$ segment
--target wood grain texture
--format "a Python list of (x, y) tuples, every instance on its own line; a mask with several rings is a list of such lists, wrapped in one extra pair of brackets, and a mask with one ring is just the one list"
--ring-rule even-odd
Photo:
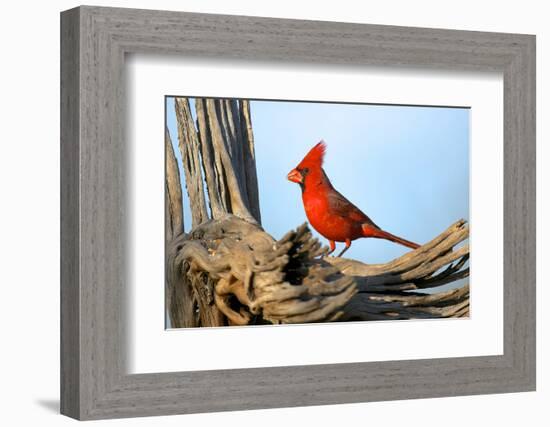
[(261, 216), (258, 187), (254, 139), (250, 109), (250, 101), (242, 99), (238, 101), (239, 107), (237, 108), (241, 127), (240, 132), (246, 143), (243, 148), (243, 156), (245, 175), (244, 179), (247, 184), (247, 192), (250, 210), (255, 219), (261, 224)]
[(78, 77), (80, 66), (79, 30), (80, 26), (78, 10), (74, 9), (66, 12), (61, 22), (61, 87), (63, 92), (60, 115), (61, 119), (60, 164), (63, 165), (61, 176), (61, 204), (60, 209), (61, 247), (61, 299), (60, 361), (61, 365), (60, 385), (61, 397), (61, 412), (73, 417), (78, 417), (80, 413), (80, 384), (79, 380), (80, 366), (80, 350), (79, 339), (80, 311), (78, 302), (80, 298), (79, 277), (79, 220), (79, 123), (79, 110), (80, 82)]
[(166, 173), (165, 194), (165, 233), (166, 241), (170, 240), (175, 236), (183, 233), (184, 229), (183, 204), (179, 169), (173, 148), (171, 138), (167, 127), (165, 133), (165, 169)]
[(203, 183), (203, 177), (201, 171), (201, 164), (199, 152), (199, 141), (191, 113), (191, 110), (188, 99), (175, 99), (175, 110), (177, 118), (178, 130), (178, 145), (180, 150), (185, 178), (185, 183), (189, 199), (190, 206), (194, 206), (191, 211), (193, 228), (209, 218), (206, 205), (206, 198)]
[[(535, 37), (526, 35), (383, 26), (107, 8), (83, 7), (62, 13), (61, 176), (62, 318), (61, 341), (61, 413), (80, 419), (93, 419), (342, 403), (535, 390)], [(455, 70), (483, 70), (504, 72), (504, 99), (504, 355), (496, 356), (247, 369), (129, 375), (126, 370), (126, 343), (125, 304), (131, 273), (126, 254), (132, 242), (126, 225), (129, 175), (128, 154), (124, 125), (124, 55), (128, 53), (166, 53), (197, 57), (291, 62), (297, 67), (307, 63), (351, 67), (382, 65)]]
[[(172, 328), (305, 323), (343, 321), (413, 319), (451, 317), (464, 317), (469, 315), (469, 284), (448, 292), (437, 291), (437, 287), (469, 276), (469, 270), (463, 268), (469, 257), (469, 248), (467, 244), (459, 246), (469, 235), (469, 226), (464, 220), (458, 221), (429, 242), (385, 264), (367, 265), (353, 259), (325, 256), (330, 249), (321, 244), (305, 223), (276, 240), (257, 224), (227, 213), (223, 218), (207, 221), (185, 234), (176, 235), (166, 246), (166, 303), (170, 316)], [(433, 293), (425, 294), (402, 291), (432, 288)]]

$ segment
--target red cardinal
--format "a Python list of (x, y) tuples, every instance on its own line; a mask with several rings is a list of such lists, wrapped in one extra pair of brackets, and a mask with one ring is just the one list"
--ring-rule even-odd
[(335, 242), (345, 242), (346, 246), (338, 256), (342, 256), (349, 248), (353, 240), (364, 237), (381, 238), (415, 249), (419, 247), (419, 245), (396, 236), (382, 230), (365, 214), (334, 188), (322, 167), (326, 146), (323, 140), (312, 148), (295, 169), (289, 172), (287, 179), (300, 185), (302, 192), (302, 199), (307, 217), (312, 226), (322, 235), (330, 241), (330, 253), (334, 252), (336, 246)]

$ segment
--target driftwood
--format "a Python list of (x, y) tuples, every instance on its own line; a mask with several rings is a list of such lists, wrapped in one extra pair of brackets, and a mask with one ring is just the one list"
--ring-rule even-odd
[(261, 228), (261, 224), (250, 107), (248, 101), (195, 99), (197, 123), (193, 123), (189, 101), (182, 98), (176, 100), (179, 145), (182, 155), (186, 184), (193, 213), (193, 224), (190, 233), (183, 233), (183, 218), (177, 217), (181, 211), (181, 194), (171, 190), (174, 182), (179, 182), (179, 171), (171, 166), (173, 153), (167, 145), (167, 215), (177, 215), (167, 221), (172, 227), (167, 229), (167, 305), (172, 327), (184, 327), (396, 319), (462, 317), (469, 315), (469, 284), (451, 290), (427, 293), (426, 289), (433, 289), (468, 277), (469, 246), (462, 243), (469, 237), (469, 227), (465, 221), (458, 221), (428, 243), (386, 264), (367, 265), (355, 260), (325, 256), (328, 250), (312, 235), (306, 223), (277, 241)]

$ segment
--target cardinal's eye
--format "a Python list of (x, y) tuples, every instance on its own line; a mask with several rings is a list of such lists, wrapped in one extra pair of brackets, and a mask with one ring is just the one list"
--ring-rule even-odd
[(303, 168), (305, 169), (301, 169), (303, 170), (301, 171), (303, 175), (305, 175), (309, 173), (309, 169), (307, 168)]

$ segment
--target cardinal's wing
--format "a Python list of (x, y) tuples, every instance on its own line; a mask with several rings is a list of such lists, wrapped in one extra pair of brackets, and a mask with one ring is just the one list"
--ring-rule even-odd
[(379, 229), (379, 227), (365, 214), (357, 207), (340, 193), (335, 190), (328, 192), (328, 202), (331, 212), (342, 217), (347, 218), (362, 224), (368, 224), (375, 228)]

